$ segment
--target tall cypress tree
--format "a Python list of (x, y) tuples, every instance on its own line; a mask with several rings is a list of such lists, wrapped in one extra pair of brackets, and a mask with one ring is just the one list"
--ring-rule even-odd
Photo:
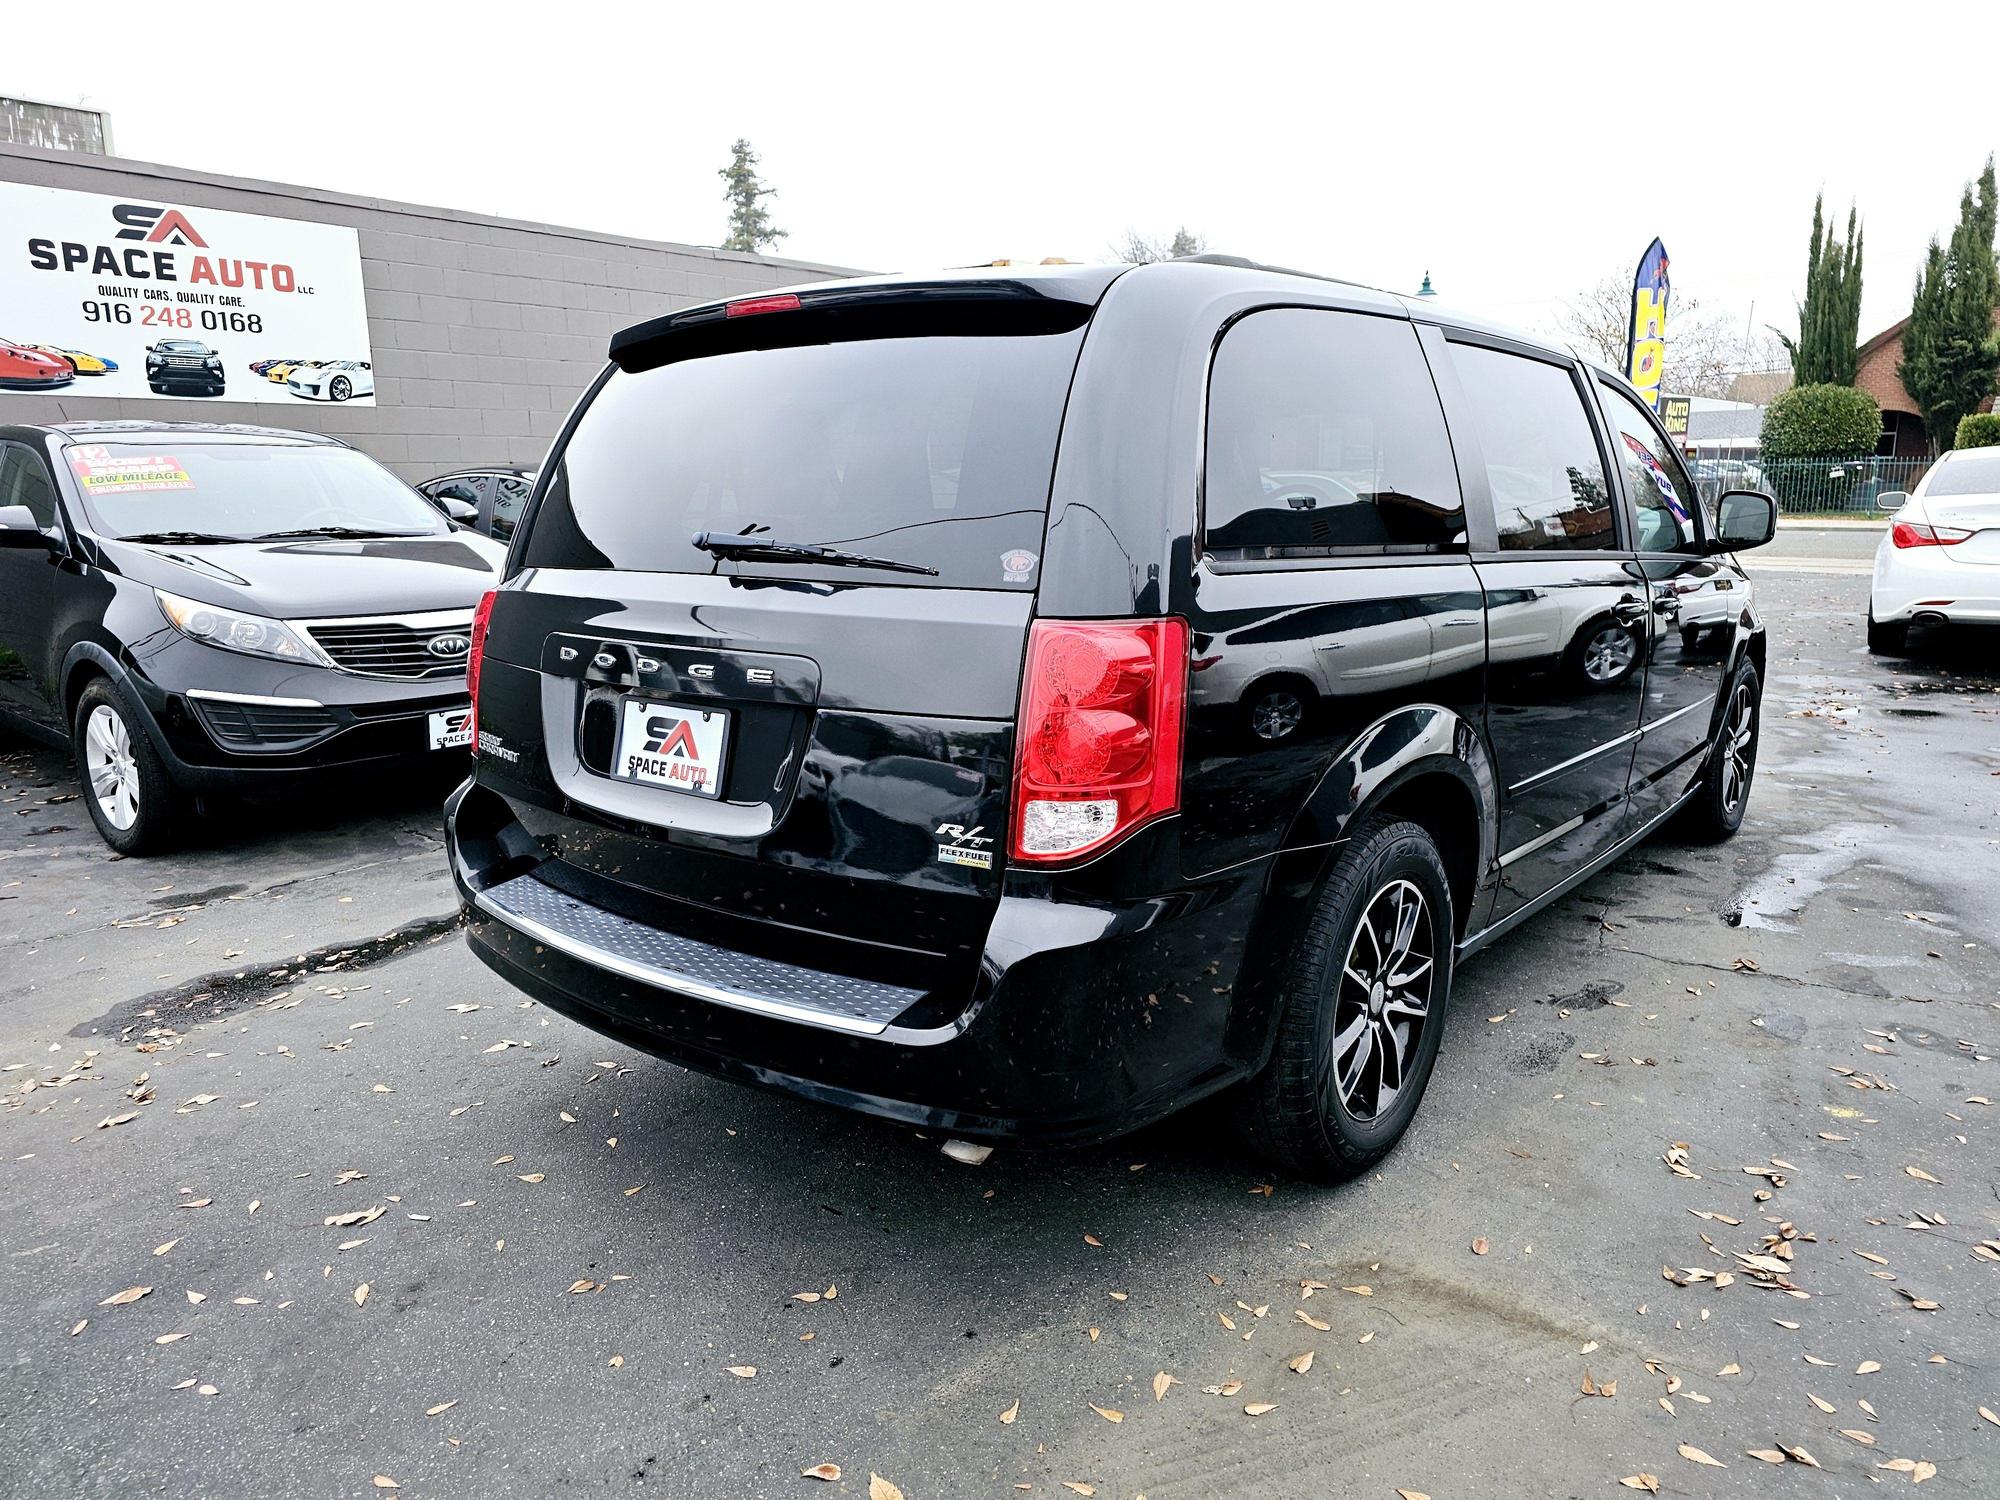
[(725, 196), (730, 205), (729, 233), (720, 248), (755, 253), (785, 237), (789, 232), (776, 227), (761, 200), (775, 195), (776, 190), (765, 185), (756, 173), (759, 159), (748, 140), (740, 138), (733, 143), (731, 163), (717, 172), (725, 182)]
[(1774, 329), (1791, 358), (1795, 385), (1854, 383), (1856, 371), (1862, 276), (1863, 238), (1855, 210), (1851, 205), (1845, 240), (1837, 240), (1824, 225), (1822, 197), (1816, 196), (1804, 300), (1798, 305), (1799, 331), (1796, 339)]
[(1918, 406), (1934, 445), (1940, 452), (1953, 446), (1959, 421), (2000, 387), (2000, 336), (1996, 336), (1993, 311), (2000, 302), (2000, 270), (1995, 258), (1997, 204), (1994, 160), (1990, 155), (1976, 186), (1968, 185), (1962, 193), (1959, 220), (1947, 247), (1933, 237), (1916, 287), (1898, 375)]

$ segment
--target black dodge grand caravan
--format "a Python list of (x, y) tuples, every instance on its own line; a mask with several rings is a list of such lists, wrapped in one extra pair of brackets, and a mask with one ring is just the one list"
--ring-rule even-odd
[(697, 1069), (964, 1135), (1075, 1140), (1106, 1137), (1238, 1084), (1262, 1146), (1301, 1173), (1340, 1176), (1374, 1163), (1406, 1128), (1433, 1067), (1453, 968), (1674, 814), (1718, 838), (1741, 822), (1756, 752), (1764, 633), (1733, 551), (1770, 539), (1774, 502), (1747, 492), (1702, 505), (1662, 427), (1619, 379), (1548, 347), (1361, 287), (1209, 257), (1132, 269), (1066, 267), (834, 282), (686, 310), (629, 328), (557, 442), (474, 629), (475, 773), (448, 803), (452, 859), (476, 954), (512, 983), (591, 1026)]

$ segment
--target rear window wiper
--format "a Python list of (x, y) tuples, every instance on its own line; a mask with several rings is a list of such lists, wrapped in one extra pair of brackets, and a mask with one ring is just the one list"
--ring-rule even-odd
[(285, 539), (322, 537), (348, 539), (407, 537), (430, 535), (435, 533), (412, 531), (394, 531), (370, 528), (360, 528), (338, 525), (324, 526), (285, 530), (260, 534), (250, 540), (263, 541)]
[(720, 559), (795, 563), (869, 568), (931, 576), (939, 576), (938, 568), (903, 561), (869, 556), (812, 544), (796, 543), (755, 536), (724, 536), (704, 531), (693, 536), (692, 545)]
[(151, 532), (125, 534), (117, 538), (122, 541), (144, 543), (210, 544), (236, 543), (248, 540), (243, 536), (188, 530), (166, 530)]

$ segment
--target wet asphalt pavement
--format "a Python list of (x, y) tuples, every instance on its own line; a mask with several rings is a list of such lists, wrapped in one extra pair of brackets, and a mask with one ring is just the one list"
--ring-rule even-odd
[(1881, 663), (1861, 649), (1870, 532), (1783, 536), (1757, 586), (1773, 635), (1761, 762), (1744, 833), (1720, 848), (1655, 839), (1462, 972), (1437, 1074), (1413, 1133), (1377, 1174), (1334, 1191), (1271, 1176), (1241, 1147), (1227, 1100), (1102, 1149), (949, 1162), (934, 1138), (684, 1074), (526, 1004), (471, 961), (452, 930), (432, 785), (382, 789), (387, 811), (348, 817), (346, 800), (230, 821), (185, 855), (120, 862), (97, 842), (62, 756), (0, 739), (0, 1492), (71, 1495), (866, 1496), (873, 1471), (913, 1500), (963, 1496), (1609, 1496), (1651, 1474), (1665, 1495), (1863, 1495), (1923, 1478), (1936, 1497), (2000, 1495), (2000, 1361), (2000, 1106), (2000, 757), (2000, 657), (1983, 641)]

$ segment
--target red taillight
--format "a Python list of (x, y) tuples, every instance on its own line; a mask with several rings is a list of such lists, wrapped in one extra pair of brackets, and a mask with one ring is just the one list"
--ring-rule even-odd
[(1963, 541), (1973, 534), (1972, 530), (1937, 526), (1896, 520), (1892, 526), (1891, 538), (1893, 546), (1899, 549), (1930, 546), (1951, 546)]
[(1011, 854), (1015, 861), (1043, 864), (1066, 861), (1103, 849), (1148, 821), (1179, 810), (1188, 664), (1188, 626), (1178, 617), (1128, 622), (1035, 621), (1028, 639), (1017, 739)]
[(475, 609), (470, 630), (470, 641), (466, 669), (466, 681), (470, 702), (471, 724), (471, 748), (475, 753), (478, 748), (479, 731), (478, 722), (478, 702), (479, 682), (484, 649), (491, 612), (496, 595), (495, 591), (488, 591), (480, 599)]
[(799, 309), (801, 305), (798, 295), (787, 293), (741, 299), (725, 303), (724, 316), (728, 318)]

